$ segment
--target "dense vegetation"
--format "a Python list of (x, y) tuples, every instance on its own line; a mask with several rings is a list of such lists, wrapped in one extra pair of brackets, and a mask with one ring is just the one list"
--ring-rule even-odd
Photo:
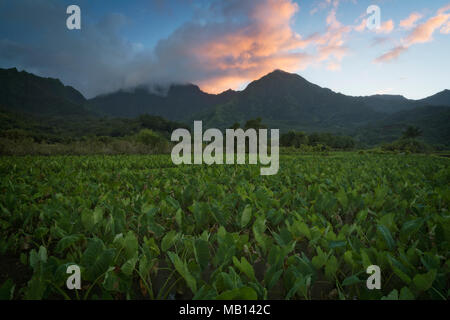
[[(123, 299), (127, 298), (162, 299), (182, 298), (253, 299), (279, 298), (284, 299), (450, 299), (450, 229), (449, 202), (450, 167), (448, 159), (422, 155), (386, 155), (346, 153), (334, 153), (330, 156), (308, 155), (281, 156), (279, 174), (272, 176), (259, 176), (259, 166), (173, 166), (169, 156), (116, 156), (0, 157), (0, 278), (0, 298)], [(72, 264), (80, 265), (82, 272), (82, 290), (76, 294), (65, 287), (66, 267)], [(378, 264), (382, 272), (382, 289), (370, 291), (366, 289), (366, 266)]]

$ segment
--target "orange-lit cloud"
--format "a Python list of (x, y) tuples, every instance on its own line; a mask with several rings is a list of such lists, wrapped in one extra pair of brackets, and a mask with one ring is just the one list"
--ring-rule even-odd
[(235, 89), (276, 69), (280, 69), (290, 72), (296, 72), (312, 65), (323, 65), (326, 69), (338, 70), (340, 63), (349, 50), (345, 45), (345, 35), (353, 30), (351, 26), (345, 26), (337, 20), (336, 13), (339, 1), (326, 0), (326, 4), (331, 7), (326, 19), (326, 30), (322, 33), (317, 33), (304, 37), (293, 30), (291, 25), (295, 15), (300, 9), (297, 3), (292, 0), (227, 0), (210, 9), (220, 18), (200, 23), (190, 22), (182, 26), (166, 39), (159, 42), (155, 49), (154, 60), (148, 69), (139, 70), (137, 74), (130, 75), (130, 86), (139, 79), (144, 83), (192, 82), (198, 84), (201, 89), (209, 93), (220, 93), (230, 88)]
[(374, 60), (378, 63), (383, 62), (387, 62), (391, 60), (396, 58), (410, 47), (416, 44), (429, 42), (433, 40), (432, 34), (441, 27), (441, 33), (445, 33), (446, 29), (446, 24), (450, 19), (450, 13), (447, 12), (450, 10), (450, 4), (438, 10), (435, 16), (432, 17), (423, 23), (417, 26), (402, 40), (402, 44), (392, 49)]
[(449, 21), (441, 28), (440, 33), (445, 34), (450, 34), (450, 21)]
[(376, 58), (375, 62), (379, 63), (384, 62), (386, 62), (392, 60), (396, 58), (402, 53), (407, 50), (407, 47), (403, 46), (397, 46), (386, 53), (377, 58)]
[(304, 64), (310, 60), (309, 56), (303, 53), (298, 53), (298, 49), (303, 49), (310, 43), (309, 39), (304, 40), (301, 36), (293, 31), (290, 25), (292, 17), (299, 9), (297, 4), (288, 0), (266, 0), (258, 2), (249, 13), (248, 17), (250, 23), (241, 28), (229, 31), (217, 38), (212, 38), (193, 49), (193, 53), (212, 74), (217, 73), (217, 75), (198, 80), (200, 87), (207, 92), (217, 93), (230, 88), (236, 88), (246, 81), (258, 78), (277, 68), (289, 71), (299, 70)]
[(387, 34), (391, 33), (394, 29), (394, 24), (393, 20), (388, 20), (381, 24), (380, 27), (375, 29), (375, 32), (378, 33), (383, 33)]
[(399, 25), (404, 29), (410, 29), (414, 27), (415, 27), (417, 21), (421, 19), (422, 17), (423, 16), (419, 13), (415, 12), (413, 13), (411, 13), (409, 17), (405, 19), (400, 21)]

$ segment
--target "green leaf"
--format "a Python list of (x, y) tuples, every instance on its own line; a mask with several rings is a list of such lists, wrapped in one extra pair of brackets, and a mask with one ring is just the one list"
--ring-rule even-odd
[(0, 288), (0, 300), (12, 300), (14, 296), (15, 285), (13, 281), (11, 279), (7, 279), (2, 285)]
[(210, 260), (210, 257), (209, 246), (208, 242), (202, 239), (196, 239), (194, 245), (194, 251), (196, 260), (202, 269), (202, 270), (206, 268)]
[(399, 300), (414, 300), (415, 298), (413, 294), (409, 289), (408, 287), (403, 287), (400, 292)]
[(241, 257), (241, 261), (239, 263), (239, 261), (234, 255), (233, 258), (233, 262), (236, 267), (248, 277), (252, 280), (256, 280), (253, 267), (250, 264), (246, 259), (245, 257)]
[(325, 270), (325, 274), (328, 279), (334, 279), (337, 271), (338, 269), (339, 264), (336, 257), (333, 255), (326, 261)]
[(244, 209), (242, 213), (241, 220), (241, 227), (244, 228), (250, 222), (252, 215), (252, 210), (250, 205), (247, 205)]
[(163, 238), (161, 242), (161, 248), (164, 253), (174, 245), (178, 238), (178, 235), (176, 231), (175, 230), (171, 230), (173, 231), (168, 232)]
[(194, 294), (196, 293), (197, 289), (196, 279), (192, 276), (185, 262), (182, 261), (177, 254), (169, 251), (167, 253), (170, 259), (174, 265), (177, 271), (185, 280), (188, 286)]
[(363, 282), (363, 281), (359, 279), (355, 274), (344, 279), (342, 283), (342, 286), (348, 286)]
[(339, 202), (342, 206), (344, 210), (347, 208), (348, 204), (348, 198), (346, 193), (344, 189), (341, 188), (336, 195), (336, 199), (337, 198)]
[(378, 225), (377, 228), (383, 237), (386, 244), (389, 250), (392, 251), (395, 247), (395, 242), (389, 230), (383, 225)]
[(250, 287), (244, 287), (240, 288), (226, 291), (216, 297), (216, 300), (255, 300), (257, 299), (257, 295), (254, 289)]
[(418, 274), (413, 278), (413, 282), (417, 289), (422, 290), (420, 291), (425, 291), (431, 288), (434, 280), (435, 280), (437, 274), (436, 270), (430, 270), (430, 271), (424, 274)]
[(85, 229), (91, 232), (95, 224), (94, 216), (92, 211), (87, 209), (84, 209), (81, 214), (81, 221)]
[(136, 263), (138, 259), (139, 258), (135, 257), (133, 258), (128, 260), (122, 265), (121, 269), (124, 274), (128, 276), (131, 276), (135, 268)]
[(399, 299), (398, 292), (395, 288), (394, 290), (390, 292), (387, 296), (382, 297), (381, 300), (397, 300)]
[(55, 249), (56, 252), (61, 253), (68, 248), (74, 245), (74, 244), (82, 239), (84, 239), (84, 235), (80, 234), (72, 234), (74, 235), (69, 235), (62, 238), (58, 243)]
[(125, 255), (125, 259), (130, 259), (138, 255), (138, 250), (139, 246), (138, 241), (134, 233), (130, 230), (125, 237), (123, 242), (124, 246)]

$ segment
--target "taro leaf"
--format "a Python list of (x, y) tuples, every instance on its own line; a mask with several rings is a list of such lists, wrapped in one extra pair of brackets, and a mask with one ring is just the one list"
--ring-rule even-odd
[(317, 247), (316, 250), (317, 251), (317, 255), (313, 257), (311, 261), (313, 265), (316, 269), (320, 269), (322, 267), (326, 264), (328, 258), (328, 254), (324, 253), (320, 247)]
[(128, 276), (131, 276), (135, 268), (136, 263), (138, 259), (139, 258), (135, 257), (128, 260), (122, 265), (121, 269), (124, 274)]
[(115, 255), (116, 249), (106, 249), (102, 241), (98, 237), (90, 240), (87, 248), (83, 254), (81, 261), (83, 266), (86, 268), (86, 279), (93, 281), (99, 276), (108, 270), (108, 268), (112, 263)]
[(33, 276), (31, 280), (28, 283), (27, 287), (25, 291), (25, 300), (41, 300), (47, 287), (47, 285), (44, 280), (38, 277), (34, 276)]
[(226, 291), (222, 293), (218, 296), (217, 295), (216, 300), (255, 300), (257, 299), (257, 295), (254, 289), (250, 287), (244, 287), (240, 288)]
[(103, 287), (108, 291), (115, 291), (120, 292), (120, 283), (121, 283), (120, 279), (118, 275), (114, 270), (114, 267), (110, 267), (107, 271), (105, 275), (105, 277), (103, 281)]
[(129, 260), (130, 259), (134, 257), (138, 254), (138, 250), (139, 246), (138, 241), (135, 235), (132, 231), (129, 231), (125, 237), (123, 241), (125, 255), (125, 259)]
[(336, 199), (337, 198), (339, 202), (342, 206), (344, 210), (347, 208), (348, 204), (348, 198), (346, 193), (344, 189), (341, 188), (336, 195)]
[(14, 295), (15, 286), (14, 282), (10, 279), (7, 279), (2, 285), (0, 288), (0, 300), (12, 300)]
[(161, 248), (163, 252), (164, 252), (171, 248), (175, 243), (178, 239), (178, 235), (176, 231), (175, 230), (171, 230), (173, 231), (168, 232), (163, 238), (161, 242)]
[(409, 237), (418, 231), (424, 223), (425, 219), (421, 218), (417, 219), (416, 219), (405, 222), (401, 228), (400, 233), (401, 236), (406, 238)]
[(175, 209), (181, 208), (180, 207), (180, 205), (178, 201), (170, 196), (167, 196), (165, 200)]
[(176, 213), (175, 218), (177, 223), (180, 228), (182, 227), (183, 217), (183, 213), (181, 208), (179, 208)]
[(347, 241), (329, 241), (329, 248), (331, 249), (341, 247), (345, 247), (347, 243)]
[(216, 291), (210, 285), (206, 284), (199, 289), (193, 297), (192, 300), (210, 300), (214, 299), (217, 295)]
[(413, 278), (413, 282), (417, 288), (418, 289), (422, 291), (425, 291), (431, 288), (432, 284), (435, 279), (437, 274), (436, 270), (432, 270), (424, 274), (418, 274)]
[(363, 282), (363, 281), (359, 279), (355, 274), (344, 279), (342, 283), (342, 286), (348, 286)]
[(256, 280), (253, 267), (250, 264), (246, 259), (245, 257), (241, 257), (241, 261), (239, 263), (239, 261), (234, 255), (233, 258), (233, 262), (236, 267), (249, 278), (256, 281)]
[(380, 299), (383, 300), (397, 300), (399, 299), (398, 292), (395, 288), (394, 290), (390, 292), (387, 296), (384, 296)]
[(91, 231), (93, 228), (95, 224), (94, 216), (92, 211), (87, 209), (84, 209), (81, 214), (81, 221), (83, 225), (86, 230)]
[(267, 289), (271, 289), (278, 281), (284, 270), (283, 269), (279, 269), (277, 272), (277, 267), (276, 265), (272, 265), (267, 271), (265, 275), (264, 282), (266, 285)]
[(98, 256), (102, 253), (104, 249), (104, 245), (102, 240), (97, 238), (94, 238), (89, 240), (87, 247), (83, 254), (81, 261), (83, 266), (88, 267), (93, 264)]
[(395, 242), (389, 230), (383, 225), (378, 225), (377, 228), (381, 235), (382, 235), (385, 242), (389, 250), (392, 251), (395, 247)]
[(197, 289), (196, 279), (192, 276), (185, 262), (182, 261), (177, 254), (169, 251), (167, 253), (175, 268), (180, 275), (184, 278), (188, 286), (194, 294), (196, 293)]
[(326, 261), (325, 268), (325, 274), (328, 279), (334, 279), (335, 276), (338, 269), (339, 264), (336, 257), (333, 255)]
[(58, 243), (55, 250), (57, 251), (55, 252), (61, 253), (68, 248), (72, 246), (79, 241), (85, 238), (83, 234), (74, 234), (72, 235), (66, 236), (61, 239)]
[(88, 267), (87, 270), (88, 280), (94, 280), (108, 270), (108, 269), (112, 263), (115, 255), (116, 250), (111, 248), (111, 249), (104, 250), (95, 260), (93, 264)]
[(241, 220), (241, 222), (240, 223), (242, 228), (246, 227), (249, 222), (250, 222), (252, 215), (252, 210), (250, 205), (247, 205), (244, 209), (242, 213)]
[(101, 221), (103, 217), (103, 209), (100, 207), (96, 207), (94, 211), (93, 216), (94, 224), (96, 224), (100, 222), (101, 222)]
[(284, 299), (288, 300), (292, 297), (294, 297), (297, 292), (300, 291), (305, 298), (307, 298), (307, 295), (308, 289), (311, 283), (311, 275), (307, 275), (307, 276), (300, 275), (295, 282), (293, 286), (289, 291)]
[(195, 257), (197, 262), (203, 270), (206, 268), (209, 262), (210, 258), (209, 246), (208, 242), (202, 239), (196, 239), (194, 245), (194, 249)]
[(411, 279), (408, 275), (398, 268), (394, 266), (392, 266), (393, 272), (403, 281), (407, 284), (411, 283), (412, 280)]
[(403, 287), (400, 292), (399, 300), (413, 300), (415, 299), (414, 294), (407, 288), (409, 287)]

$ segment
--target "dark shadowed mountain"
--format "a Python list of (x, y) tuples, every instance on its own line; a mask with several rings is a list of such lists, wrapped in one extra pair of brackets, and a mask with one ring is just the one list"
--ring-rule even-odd
[(277, 70), (249, 84), (246, 89), (238, 94), (226, 103), (215, 107), (215, 108), (197, 116), (206, 122), (207, 126), (225, 127), (235, 122), (242, 122), (251, 118), (260, 117), (270, 126), (282, 128), (317, 128), (317, 127), (338, 129), (348, 125), (361, 125), (370, 120), (383, 118), (383, 114), (376, 112), (359, 100), (313, 84), (298, 75)]
[(214, 95), (205, 93), (196, 85), (189, 84), (187, 85), (171, 85), (165, 94), (151, 92), (146, 88), (142, 87), (127, 91), (122, 90), (111, 94), (102, 95), (90, 100), (88, 106), (92, 110), (101, 114), (116, 117), (124, 117), (133, 118), (143, 114), (149, 114), (161, 116), (168, 119), (181, 121), (188, 119), (193, 114), (206, 111), (212, 109), (215, 105), (225, 103), (236, 95), (237, 92), (230, 90), (218, 95)]
[(62, 84), (60, 80), (56, 79), (39, 77), (33, 74), (23, 71), (19, 72), (15, 67), (11, 69), (0, 69), (0, 107), (15, 112), (21, 112), (41, 116), (57, 116), (88, 115), (87, 110), (82, 106), (87, 102), (83, 95), (73, 88)]
[(202, 92), (196, 85), (172, 85), (166, 95), (152, 93), (144, 88), (138, 88), (130, 92), (122, 91), (97, 97), (89, 101), (89, 108), (103, 114), (116, 117), (133, 117), (145, 113), (161, 116), (169, 119), (190, 123), (194, 120), (203, 120), (205, 126), (223, 128), (231, 126), (235, 122), (243, 123), (249, 119), (260, 117), (270, 126), (279, 128), (283, 130), (296, 129), (308, 131), (322, 131), (341, 132), (385, 120), (388, 115), (428, 105), (450, 105), (449, 90), (421, 100), (410, 100), (398, 95), (376, 95), (364, 97), (354, 97), (337, 93), (309, 82), (297, 74), (288, 73), (280, 70), (276, 70), (263, 77), (250, 83), (244, 90), (238, 92), (229, 90), (218, 95), (213, 95)]
[(371, 95), (373, 96), (357, 97), (355, 98), (360, 101), (375, 111), (385, 113), (391, 114), (400, 111), (405, 110), (409, 110), (415, 107), (414, 100), (410, 100), (400, 95)]
[(450, 105), (450, 90), (446, 89), (438, 93), (427, 98), (415, 101), (417, 105)]

